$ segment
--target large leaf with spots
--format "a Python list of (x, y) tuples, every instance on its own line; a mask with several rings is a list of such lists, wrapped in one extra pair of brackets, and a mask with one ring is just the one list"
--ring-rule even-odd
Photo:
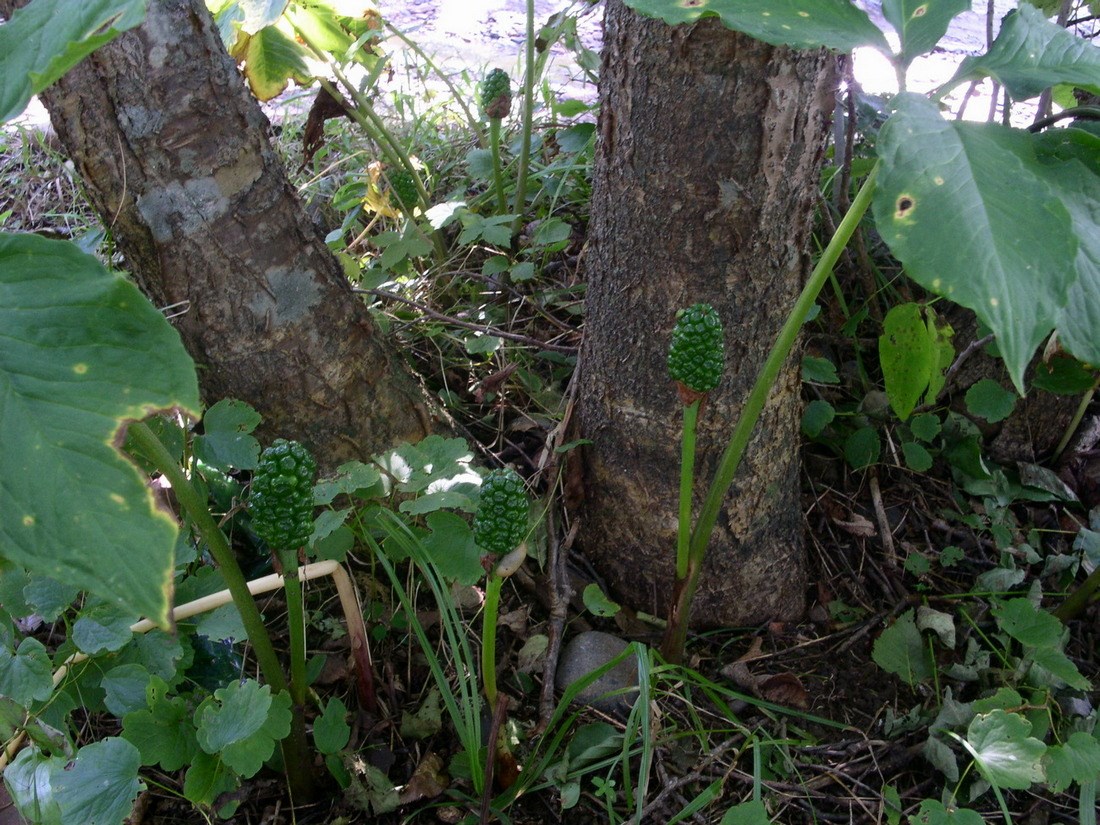
[(1007, 17), (996, 40), (986, 54), (965, 58), (948, 86), (989, 76), (1003, 84), (1015, 100), (1022, 100), (1038, 95), (1045, 89), (1060, 83), (1067, 83), (1100, 95), (1100, 49), (1047, 20), (1040, 11), (1025, 3)]
[(154, 502), (142, 476), (115, 448), (124, 421), (143, 417), (153, 410), (178, 407), (195, 412), (199, 406), (194, 367), (175, 331), (134, 286), (70, 244), (32, 236), (0, 233), (0, 522), (0, 555), (33, 571), (96, 593), (167, 626), (176, 525)]
[(823, 46), (846, 53), (860, 46), (874, 46), (889, 54), (889, 47), (883, 35), (866, 14), (847, 0), (625, 0), (626, 5), (645, 15), (661, 19), (670, 24), (693, 23), (702, 17), (715, 16), (727, 27), (768, 43), (799, 48), (815, 48)]
[(1077, 277), (1078, 243), (1070, 214), (1062, 202), (1064, 188), (1036, 156), (1035, 138), (1027, 133), (992, 124), (978, 124), (944, 120), (935, 104), (918, 95), (902, 94), (896, 100), (896, 111), (881, 131), (878, 149), (882, 166), (873, 206), (876, 226), (910, 276), (929, 289), (971, 309), (997, 336), (998, 345), (1015, 385), (1022, 391), (1024, 371), (1038, 344), (1054, 329)]
[(885, 17), (898, 33), (901, 44), (901, 58), (903, 65), (907, 66), (917, 56), (931, 50), (945, 34), (952, 19), (959, 14), (970, 9), (970, 0), (883, 0), (882, 10)]

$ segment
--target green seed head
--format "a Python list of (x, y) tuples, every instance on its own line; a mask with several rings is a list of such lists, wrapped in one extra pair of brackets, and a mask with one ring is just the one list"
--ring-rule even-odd
[(668, 357), (668, 365), (670, 376), (686, 388), (697, 394), (706, 394), (715, 388), (720, 381), (724, 367), (724, 338), (722, 325), (716, 310), (708, 304), (699, 303), (680, 311), (672, 335)]
[(416, 206), (419, 200), (419, 194), (414, 180), (411, 174), (404, 169), (388, 173), (388, 178), (390, 185), (390, 191), (393, 198), (402, 208), (409, 210)]
[(511, 468), (490, 471), (482, 481), (479, 506), (474, 519), (473, 528), (475, 542), (486, 551), (499, 555), (507, 554), (520, 543), (526, 534), (528, 525), (529, 502), (522, 479)]
[(294, 550), (305, 545), (313, 532), (313, 481), (317, 470), (316, 463), (306, 448), (297, 442), (278, 439), (262, 453), (252, 481), (249, 504), (253, 528), (272, 550)]
[(511, 91), (510, 78), (506, 72), (498, 68), (489, 72), (481, 82), (479, 92), (481, 106), (487, 117), (494, 120), (499, 120), (508, 115), (511, 107)]

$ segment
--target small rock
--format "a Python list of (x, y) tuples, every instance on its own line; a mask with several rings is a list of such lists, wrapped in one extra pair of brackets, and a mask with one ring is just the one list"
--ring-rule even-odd
[[(563, 650), (557, 672), (556, 683), (558, 690), (562, 691), (623, 653), (629, 644), (619, 637), (599, 631), (587, 631), (579, 634), (570, 641)], [(635, 656), (629, 656), (577, 694), (575, 701), (604, 712), (622, 716), (629, 712), (637, 695), (638, 675), (637, 662)], [(604, 695), (625, 688), (633, 688), (630, 692), (613, 696)]]

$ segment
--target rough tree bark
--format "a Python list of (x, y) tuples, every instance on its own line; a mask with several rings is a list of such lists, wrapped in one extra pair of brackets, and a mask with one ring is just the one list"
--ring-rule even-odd
[[(704, 300), (717, 307), (726, 328), (728, 375), (709, 399), (700, 420), (695, 511), (699, 506), (742, 403), (808, 272), (808, 244), (815, 193), (836, 81), (833, 57), (772, 47), (724, 29), (714, 21), (676, 28), (638, 16), (617, 0), (607, 0), (599, 132), (587, 257), (588, 293), (579, 411), (581, 434), (592, 442), (584, 451), (583, 549), (620, 600), (663, 616), (671, 596), (675, 557), (681, 408), (666, 369), (667, 347), (676, 309)], [(746, 624), (801, 616), (806, 581), (798, 491), (799, 360), (793, 356), (777, 383), (712, 538), (692, 617), (694, 626)]]
[[(146, 22), (93, 54), (42, 95), (56, 131), (83, 178), (89, 198), (109, 228), (136, 281), (158, 306), (181, 305), (186, 311), (175, 322), (199, 370), (200, 385), (209, 403), (228, 396), (244, 400), (263, 413), (265, 433), (303, 440), (328, 466), (428, 434), (432, 427), (420, 387), (376, 329), (365, 306), (354, 297), (340, 266), (303, 210), (268, 139), (270, 127), (225, 50), (202, 0), (160, 0), (149, 4)], [(0, 0), (0, 11), (7, 17), (19, 0)]]

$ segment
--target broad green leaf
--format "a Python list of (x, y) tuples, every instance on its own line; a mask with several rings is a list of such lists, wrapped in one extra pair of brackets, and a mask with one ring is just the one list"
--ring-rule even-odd
[(620, 605), (608, 598), (599, 585), (595, 583), (589, 583), (582, 592), (582, 600), (587, 610), (597, 617), (612, 617), (620, 611)]
[(915, 437), (926, 443), (931, 443), (940, 433), (942, 426), (941, 421), (937, 415), (933, 413), (925, 413), (915, 417), (909, 423), (910, 429)]
[(969, 388), (965, 396), (967, 411), (973, 415), (981, 418), (990, 423), (996, 423), (1002, 421), (1010, 415), (1015, 405), (1016, 397), (1009, 391), (1005, 389), (995, 380), (985, 378), (979, 380)]
[(241, 469), (256, 469), (260, 450), (260, 444), (251, 434), (262, 420), (261, 415), (247, 403), (231, 399), (222, 399), (209, 408), (203, 416), (203, 434), (194, 438), (194, 455), (207, 464), (225, 470), (232, 468)]
[(835, 365), (828, 359), (809, 355), (802, 355), (801, 376), (803, 381), (808, 382), (831, 384), (839, 384), (839, 378), (837, 374)]
[(337, 697), (332, 697), (326, 704), (321, 714), (314, 722), (313, 729), (314, 741), (319, 752), (323, 754), (332, 754), (338, 752), (346, 746), (350, 738), (351, 729), (347, 722), (347, 709), (344, 703)]
[(889, 46), (884, 36), (866, 14), (847, 0), (626, 0), (626, 5), (645, 15), (661, 19), (670, 24), (692, 23), (706, 16), (717, 16), (725, 26), (767, 43), (809, 49), (824, 46), (844, 53), (861, 46), (874, 46), (889, 55)]
[(1046, 89), (1060, 83), (1068, 83), (1100, 95), (1100, 49), (1046, 19), (1041, 12), (1026, 3), (1021, 3), (1019, 9), (1008, 14), (995, 41), (987, 53), (964, 59), (948, 87), (989, 76), (1003, 84), (1014, 99), (1023, 100), (1036, 96)]
[(22, 750), (5, 770), (3, 775), (13, 803), (26, 821), (41, 825), (61, 825), (61, 812), (53, 795), (52, 778), (54, 770), (65, 765), (63, 757), (49, 757), (33, 746)]
[(49, 86), (89, 54), (112, 40), (122, 32), (139, 25), (144, 20), (147, 0), (86, 0), (77, 4), (69, 0), (34, 0), (14, 13), (0, 29), (0, 122), (10, 120), (22, 112), (31, 97)]
[(846, 440), (844, 447), (845, 459), (853, 469), (862, 469), (877, 462), (881, 453), (881, 442), (877, 430), (873, 427), (867, 426), (854, 431)]
[(311, 74), (303, 58), (303, 48), (276, 28), (269, 26), (258, 31), (247, 38), (233, 55), (245, 63), (243, 71), (253, 95), (260, 101), (270, 100), (283, 92), (292, 78), (303, 86), (311, 82)]
[(1001, 629), (1013, 638), (1030, 648), (1060, 648), (1064, 629), (1060, 621), (1050, 613), (1039, 609), (1027, 598), (1014, 598), (994, 607), (993, 613)]
[(887, 314), (883, 322), (883, 333), (878, 342), (879, 356), (887, 394), (891, 407), (899, 418), (904, 421), (908, 418), (928, 387), (933, 364), (933, 343), (930, 339), (921, 306), (913, 302), (894, 306)]
[(139, 777), (140, 754), (132, 744), (118, 737), (110, 737), (80, 748), (73, 762), (56, 767), (51, 775), (54, 797), (61, 809), (62, 825), (84, 825), (88, 823), (123, 823), (131, 813), (135, 799), (144, 786)]
[(940, 802), (926, 799), (922, 801), (917, 813), (908, 820), (914, 825), (983, 825), (984, 821), (980, 813), (971, 809), (947, 808)]
[(198, 750), (194, 727), (187, 704), (181, 696), (167, 697), (168, 685), (161, 679), (153, 675), (146, 688), (146, 707), (126, 714), (123, 718), (123, 736), (140, 750), (142, 765), (158, 765), (166, 771), (173, 772), (190, 762)]
[[(1056, 187), (1059, 198), (1069, 211), (1079, 246), (1076, 264), (1078, 278), (1071, 288), (1068, 300), (1057, 322), (1059, 341), (1072, 354), (1089, 364), (1100, 365), (1100, 274), (1100, 137), (1079, 128), (1051, 129), (1034, 138), (1039, 159), (1046, 164), (1047, 177)], [(1087, 375), (1084, 382), (1092, 383)]]
[(28, 706), (34, 701), (43, 701), (49, 698), (53, 691), (52, 668), (49, 656), (44, 646), (36, 639), (28, 637), (22, 640), (14, 654), (6, 648), (0, 649), (0, 695), (9, 697), (21, 705)]
[(167, 627), (177, 525), (156, 503), (142, 476), (113, 446), (125, 420), (142, 418), (154, 410), (178, 407), (195, 412), (199, 406), (195, 370), (177, 334), (135, 286), (67, 243), (0, 233), (0, 327), (5, 333), (0, 353), (0, 479), (0, 552), (27, 569), (87, 589)]
[(309, 43), (339, 59), (345, 56), (356, 40), (341, 27), (331, 12), (318, 8), (311, 8), (297, 4), (291, 4), (287, 10), (287, 20)]
[(758, 800), (750, 800), (728, 808), (721, 820), (719, 825), (771, 825), (771, 820), (763, 803)]
[(835, 418), (836, 414), (835, 408), (828, 402), (820, 399), (816, 399), (808, 403), (802, 415), (801, 427), (803, 432), (812, 438), (818, 437)]
[(1048, 748), (1045, 760), (1046, 774), (1049, 787), (1052, 792), (1059, 794), (1073, 783), (1083, 784), (1097, 779), (1100, 774), (1100, 744), (1094, 736), (1082, 731), (1075, 731), (1065, 743)]
[(990, 783), (1002, 788), (1026, 790), (1034, 783), (1045, 781), (1042, 760), (1046, 750), (1046, 744), (1029, 736), (1033, 725), (1019, 714), (996, 710), (988, 714), (978, 714), (968, 727), (966, 738), (983, 775)]
[(1034, 350), (1054, 327), (1076, 276), (1077, 243), (1069, 216), (1036, 153), (1031, 136), (999, 125), (944, 121), (935, 104), (919, 95), (901, 94), (896, 99), (897, 110), (880, 132), (878, 147), (882, 168), (874, 200), (876, 227), (911, 276), (923, 286), (969, 308), (997, 335), (998, 345), (1015, 386), (1022, 392), (1023, 374)]
[(931, 455), (923, 446), (916, 442), (907, 441), (902, 443), (902, 450), (906, 466), (915, 472), (922, 473), (927, 471), (933, 466), (933, 459)]
[(152, 677), (146, 669), (136, 664), (124, 664), (112, 668), (103, 675), (100, 685), (105, 692), (104, 704), (111, 713), (120, 719), (128, 713), (142, 709), (146, 706), (147, 689)]
[(908, 610), (899, 617), (895, 623), (883, 631), (873, 645), (872, 658), (877, 665), (886, 671), (897, 675), (911, 686), (917, 682), (931, 677), (935, 671), (929, 650), (921, 633), (916, 626), (913, 610)]
[(883, 0), (882, 13), (898, 34), (902, 47), (900, 58), (904, 66), (908, 66), (915, 57), (930, 51), (946, 32), (951, 20), (960, 13), (970, 10), (970, 0)]
[(287, 0), (236, 0), (236, 4), (243, 12), (244, 20), (241, 26), (242, 30), (251, 35), (277, 22), (287, 5)]
[(377, 467), (357, 461), (352, 461), (339, 466), (335, 477), (321, 480), (314, 486), (314, 504), (319, 505), (330, 505), (338, 495), (351, 495), (359, 491), (367, 491), (367, 496), (380, 495), (384, 492), (380, 483), (381, 475)]
[(271, 755), (277, 741), (289, 734), (291, 717), (289, 693), (283, 692), (272, 696), (270, 687), (249, 679), (242, 684), (235, 682), (217, 691), (196, 710), (197, 742), (206, 753), (219, 755), (224, 764), (245, 778), (253, 776)]
[(72, 640), (79, 650), (90, 655), (106, 652), (118, 651), (132, 639), (133, 633), (130, 628), (137, 621), (137, 617), (115, 604), (100, 601), (90, 603), (79, 615), (72, 629)]
[(185, 775), (183, 793), (186, 799), (197, 805), (212, 806), (217, 798), (237, 788), (239, 784), (238, 776), (217, 756), (199, 751), (194, 757)]
[(482, 552), (474, 540), (468, 521), (455, 514), (443, 511), (436, 511), (426, 515), (426, 521), (431, 532), (423, 541), (424, 549), (444, 579), (466, 585), (472, 585), (485, 575), (481, 564)]
[[(1076, 665), (1060, 648), (1038, 648), (1033, 650), (1027, 650), (1036, 666), (1075, 690), (1089, 691), (1092, 687), (1091, 682), (1082, 675)], [(1037, 674), (1034, 668), (1031, 672), (1033, 679)], [(1050, 679), (1040, 680), (1047, 684)]]

